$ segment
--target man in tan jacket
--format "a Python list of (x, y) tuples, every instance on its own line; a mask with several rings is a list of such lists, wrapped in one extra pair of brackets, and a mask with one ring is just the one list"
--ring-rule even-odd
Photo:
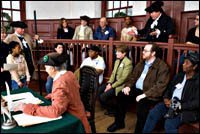
[[(36, 46), (35, 45), (32, 40), (31, 36), (25, 33), (24, 34), (24, 29), (28, 27), (27, 26), (24, 22), (20, 21), (15, 21), (17, 22), (13, 22), (9, 25), (13, 27), (14, 27), (15, 32), (12, 34), (8, 35), (6, 39), (3, 41), (8, 44), (12, 41), (20, 42), (19, 43), (22, 49), (22, 52), (24, 56), (28, 66), (29, 72), (29, 73), (32, 77), (35, 77), (34, 69), (35, 67), (33, 58), (32, 49), (32, 48)], [(39, 36), (37, 35), (34, 37), (37, 39), (39, 39)], [(33, 75), (34, 73), (34, 76)]]

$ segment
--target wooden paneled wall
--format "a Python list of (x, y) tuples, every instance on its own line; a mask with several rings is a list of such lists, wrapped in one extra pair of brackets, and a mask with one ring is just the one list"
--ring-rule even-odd
[[(190, 28), (194, 27), (194, 20), (196, 13), (197, 15), (199, 11), (180, 12), (181, 13), (177, 14), (170, 13), (168, 9), (166, 9), (167, 14), (172, 17), (172, 21), (173, 20), (175, 24), (176, 32), (175, 36), (177, 40), (175, 41), (178, 43), (184, 43), (187, 33), (188, 32)], [(38, 33), (42, 39), (56, 39), (57, 33), (57, 29), (59, 25), (59, 19), (53, 19), (49, 20), (37, 20), (37, 25)], [(125, 28), (125, 25), (124, 18), (118, 17), (120, 18), (109, 18), (108, 20), (109, 26), (110, 26), (114, 29), (116, 37), (115, 36), (115, 40), (119, 40), (121, 35), (121, 31), (124, 26)], [(137, 16), (133, 16), (133, 25), (137, 27), (138, 29), (142, 29), (145, 25), (148, 18), (148, 13), (147, 15)], [(26, 20), (26, 22), (28, 26), (28, 28), (26, 29), (29, 34), (33, 36), (34, 34), (34, 21), (32, 20)], [(99, 18), (92, 18), (90, 22), (90, 26), (93, 30), (93, 32), (95, 32), (99, 24)], [(76, 26), (80, 25), (80, 19), (70, 19), (68, 20), (69, 26), (70, 26), (75, 29)]]

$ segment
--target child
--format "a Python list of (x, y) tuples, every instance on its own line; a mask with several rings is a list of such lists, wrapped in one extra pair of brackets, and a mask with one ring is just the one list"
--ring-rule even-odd
[(29, 85), (30, 81), (30, 77), (31, 77), (29, 73), (28, 67), (25, 59), (23, 55), (21, 55), (21, 48), (18, 42), (13, 41), (9, 43), (9, 46), (11, 54), (8, 55), (7, 60), (7, 64), (18, 64), (18, 69), (14, 70), (9, 70), (9, 71), (11, 74), (11, 82), (12, 90), (18, 89), (20, 88), (24, 88)]

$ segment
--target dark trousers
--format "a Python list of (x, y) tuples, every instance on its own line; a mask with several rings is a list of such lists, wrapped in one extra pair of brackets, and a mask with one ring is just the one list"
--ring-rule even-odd
[(151, 107), (156, 105), (158, 102), (156, 101), (149, 100), (148, 98), (144, 98), (142, 99), (138, 102), (136, 103), (137, 115), (137, 119), (135, 131), (134, 133), (142, 133), (143, 128), (145, 124), (147, 116)]
[(6, 87), (5, 82), (7, 82), (10, 89), (11, 89), (11, 76), (9, 72), (10, 71), (3, 71), (5, 72), (0, 72), (0, 91), (6, 91)]
[(136, 96), (137, 96), (143, 93), (142, 90), (136, 89), (134, 88), (133, 90), (132, 88), (128, 96), (124, 94), (124, 93), (120, 91), (118, 94), (117, 99), (117, 103), (115, 104), (117, 104), (115, 108), (116, 108), (115, 121), (115, 123), (119, 126), (121, 126), (125, 125), (125, 122), (124, 122), (126, 114), (126, 110), (128, 106), (130, 103), (134, 103), (136, 102), (135, 100)]
[(103, 84), (105, 85), (100, 86), (98, 90), (98, 95), (101, 106), (108, 110), (109, 111), (113, 111), (115, 109), (115, 105), (112, 100), (112, 99), (116, 97), (115, 94), (115, 90), (116, 89), (112, 88), (109, 90), (105, 92), (104, 91), (106, 88), (107, 84)]
[[(153, 108), (149, 113), (143, 130), (143, 133), (152, 133), (152, 132), (155, 127), (157, 122), (164, 117), (167, 112), (168, 112), (169, 108), (165, 106), (166, 105), (162, 102), (160, 103)], [(180, 120), (180, 114), (174, 118), (171, 119), (169, 118), (165, 120), (165, 132), (168, 133), (178, 133), (178, 127), (184, 123)]]

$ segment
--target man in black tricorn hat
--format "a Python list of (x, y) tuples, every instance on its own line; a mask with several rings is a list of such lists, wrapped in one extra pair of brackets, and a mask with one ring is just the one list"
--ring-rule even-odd
[[(93, 32), (91, 27), (89, 27), (89, 23), (90, 19), (88, 16), (84, 15), (85, 16), (80, 16), (81, 21), (81, 25), (77, 26), (75, 30), (74, 37), (73, 35), (73, 40), (93, 40)], [(81, 56), (82, 61), (85, 59), (87, 54), (87, 49), (86, 47), (88, 46), (85, 44), (83, 44), (80, 49), (80, 44), (78, 48), (79, 54), (81, 50), (82, 51), (82, 55), (80, 54), (82, 57)], [(75, 57), (76, 60), (76, 55), (74, 55)], [(81, 58), (79, 57), (77, 58), (79, 59)], [(73, 45), (69, 46), (72, 47), (72, 46)], [(86, 48), (86, 52), (85, 51)], [(80, 61), (81, 61), (81, 60), (78, 60)], [(76, 47), (75, 48), (76, 50)]]
[[(34, 63), (32, 51), (32, 48), (35, 47), (35, 43), (34, 45), (31, 37), (31, 36), (26, 33), (24, 33), (25, 28), (27, 28), (27, 24), (26, 24), (22, 21), (15, 21), (17, 22), (13, 22), (9, 25), (13, 27), (15, 31), (14, 33), (9, 35), (5, 40), (5, 41), (8, 45), (11, 41), (14, 41), (19, 42), (20, 45), (23, 51), (22, 51), (23, 53), (28, 66), (30, 75), (32, 76), (30, 77), (35, 77), (34, 68)], [(35, 35), (35, 39), (39, 40), (39, 36), (37, 35)]]
[(140, 35), (140, 39), (138, 40), (143, 41), (160, 42), (168, 42), (168, 39), (170, 36), (171, 38), (174, 33), (175, 35), (175, 30), (174, 25), (170, 17), (165, 14), (162, 8), (162, 6), (165, 4), (161, 1), (156, 1), (150, 6), (145, 9), (149, 14), (150, 12), (150, 17), (147, 22), (145, 26), (142, 30), (138, 30), (138, 34)]
[[(178, 133), (178, 128), (184, 123), (194, 123), (199, 122), (199, 54), (197, 53), (190, 53), (186, 58), (185, 56), (183, 67), (183, 72), (180, 73), (174, 77), (174, 79), (169, 85), (163, 97), (163, 102), (162, 102), (157, 105), (150, 111), (145, 124), (143, 131), (145, 133), (151, 133), (156, 125), (157, 121), (164, 117), (166, 118), (165, 123), (165, 132), (168, 133)], [(180, 99), (180, 103), (176, 102), (177, 103), (173, 103), (172, 100), (176, 97), (179, 101)], [(171, 112), (168, 110), (171, 109)], [(172, 110), (173, 107), (173, 112)]]

